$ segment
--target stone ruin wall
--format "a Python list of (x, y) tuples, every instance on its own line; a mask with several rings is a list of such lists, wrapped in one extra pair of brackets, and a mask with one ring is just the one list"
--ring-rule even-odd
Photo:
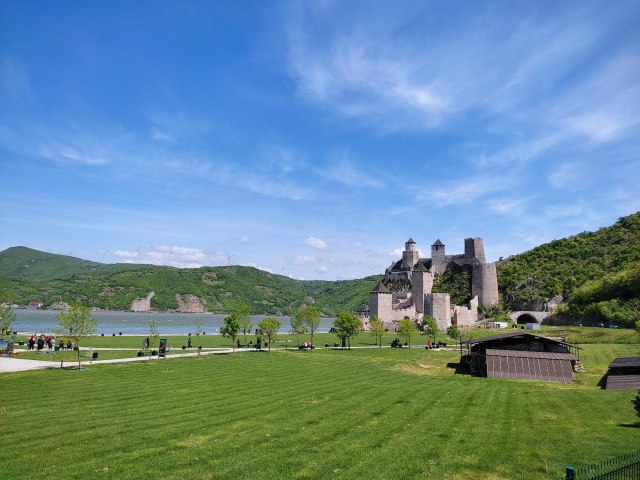
[(470, 302), (469, 308), (464, 306), (454, 305), (452, 309), (452, 324), (459, 326), (471, 326), (477, 322), (477, 317), (478, 297), (474, 296)]

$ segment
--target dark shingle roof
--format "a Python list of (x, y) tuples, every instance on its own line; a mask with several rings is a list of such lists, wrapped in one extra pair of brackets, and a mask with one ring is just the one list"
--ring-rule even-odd
[(377, 286), (372, 291), (372, 293), (391, 293), (391, 291), (381, 282), (379, 282)]
[(444, 245), (438, 238), (435, 243), (431, 246), (444, 246)]
[(510, 350), (490, 349), (486, 349), (486, 356), (520, 357), (547, 359), (566, 360), (571, 360), (575, 361), (579, 359), (577, 356), (569, 353), (549, 352), (528, 351)]
[(613, 362), (609, 366), (609, 368), (623, 368), (628, 367), (634, 368), (632, 367), (640, 368), (640, 357), (620, 357), (613, 360)]

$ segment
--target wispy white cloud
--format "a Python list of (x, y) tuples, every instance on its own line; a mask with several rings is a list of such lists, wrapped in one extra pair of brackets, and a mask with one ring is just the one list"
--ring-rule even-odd
[(487, 201), (487, 205), (490, 211), (492, 211), (503, 214), (516, 215), (520, 215), (525, 212), (527, 207), (532, 201), (532, 197), (516, 197), (514, 198), (504, 197), (492, 199)]
[(328, 247), (327, 243), (323, 240), (317, 237), (311, 236), (309, 236), (309, 237), (305, 239), (304, 244), (318, 250), (326, 250)]
[(369, 187), (381, 187), (385, 184), (381, 180), (356, 168), (352, 162), (350, 153), (347, 150), (331, 153), (330, 158), (331, 165), (318, 171), (320, 175), (342, 184), (352, 187), (358, 187), (362, 188)]
[(485, 175), (480, 175), (473, 177), (465, 177), (447, 182), (441, 182), (435, 188), (423, 190), (419, 193), (421, 202), (431, 202), (440, 207), (444, 207), (457, 204), (467, 204), (479, 200), (484, 199), (493, 194), (504, 191), (512, 185), (514, 179), (507, 175), (493, 177)]
[(316, 271), (321, 274), (326, 274), (328, 271), (329, 270), (327, 266), (323, 265), (317, 267)]
[(313, 255), (299, 255), (294, 258), (293, 263), (296, 265), (307, 265), (315, 263), (316, 259)]

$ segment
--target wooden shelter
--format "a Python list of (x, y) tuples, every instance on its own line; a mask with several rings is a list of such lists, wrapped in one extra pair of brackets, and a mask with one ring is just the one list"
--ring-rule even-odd
[(606, 377), (605, 389), (640, 389), (640, 357), (622, 357), (620, 358), (616, 358), (610, 365)]
[(515, 332), (467, 341), (468, 350), (462, 354), (461, 363), (467, 367), (472, 375), (495, 378), (506, 378), (549, 381), (568, 383), (573, 382), (578, 360), (578, 347), (559, 340), (522, 332)]

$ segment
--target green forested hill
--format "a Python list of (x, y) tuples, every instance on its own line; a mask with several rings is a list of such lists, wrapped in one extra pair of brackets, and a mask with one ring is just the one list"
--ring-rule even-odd
[[(636, 312), (630, 301), (640, 296), (640, 288), (637, 284), (638, 275), (632, 276), (640, 264), (640, 212), (619, 219), (614, 225), (592, 232), (586, 232), (563, 239), (549, 242), (522, 254), (500, 261), (497, 268), (498, 273), (499, 289), (507, 305), (515, 310), (540, 308), (553, 297), (560, 297), (572, 307), (566, 312), (576, 318), (584, 315), (586, 320), (601, 321), (616, 318), (611, 308), (616, 310), (616, 306), (625, 311), (624, 318), (628, 326)], [(607, 308), (594, 306), (600, 302), (609, 302)], [(629, 272), (622, 275), (615, 275), (622, 272)]]
[[(360, 310), (368, 306), (368, 296), (380, 277), (373, 277), (351, 281), (299, 281), (253, 268), (240, 266), (216, 267), (206, 267), (195, 269), (180, 269), (160, 266), (124, 264), (104, 265), (28, 249), (16, 248), (0, 252), (0, 302), (23, 304), (33, 301), (43, 302), (45, 307), (57, 301), (67, 302), (78, 301), (91, 307), (118, 310), (128, 310), (135, 299), (146, 297), (152, 290), (156, 294), (152, 301), (152, 308), (159, 310), (171, 310), (179, 308), (176, 295), (195, 295), (204, 301), (208, 310), (214, 312), (228, 312), (242, 303), (249, 304), (253, 313), (261, 314), (291, 313), (306, 302), (313, 301), (324, 314), (333, 315), (343, 309)], [(37, 275), (27, 275), (24, 268), (19, 265), (43, 265)], [(30, 251), (38, 262), (32, 262), (26, 252)]]
[(48, 253), (21, 246), (17, 246), (0, 252), (0, 276), (12, 278), (29, 279), (42, 279), (58, 277), (63, 275), (67, 275), (95, 271), (102, 264), (73, 257)]

